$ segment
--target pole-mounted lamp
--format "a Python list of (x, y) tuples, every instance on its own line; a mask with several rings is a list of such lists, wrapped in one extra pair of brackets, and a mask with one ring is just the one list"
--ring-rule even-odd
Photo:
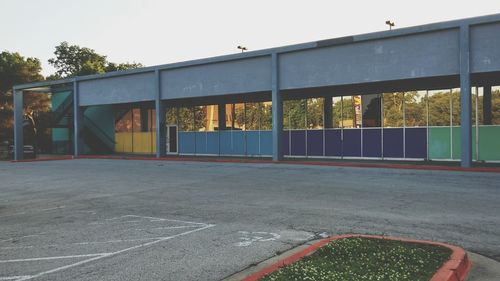
[(388, 20), (384, 23), (388, 25), (390, 30), (392, 30), (392, 27), (396, 26), (395, 25), (395, 23), (389, 20)]

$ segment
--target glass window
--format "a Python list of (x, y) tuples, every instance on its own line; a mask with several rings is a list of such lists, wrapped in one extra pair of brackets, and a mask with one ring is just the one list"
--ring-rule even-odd
[(167, 125), (178, 125), (177, 114), (178, 116), (178, 108), (176, 107), (167, 107), (166, 114), (166, 119)]
[(413, 127), (426, 126), (427, 122), (427, 91), (412, 91), (410, 92), (406, 92), (404, 96), (405, 104), (405, 122), (407, 127)]
[(429, 126), (450, 126), (450, 90), (434, 90), (428, 92), (428, 98)]
[(323, 115), (324, 115), (323, 111), (324, 99), (322, 98), (312, 98), (306, 100), (307, 104), (307, 128), (310, 129), (321, 129), (324, 127), (323, 120)]
[(246, 115), (245, 122), (245, 128), (248, 130), (259, 130), (260, 128), (260, 107), (261, 107), (260, 103), (246, 103), (245, 106)]
[(332, 124), (333, 128), (338, 128), (342, 127), (342, 97), (333, 97), (332, 100)]
[(194, 130), (197, 131), (206, 131), (207, 117), (206, 110), (206, 106), (195, 106), (193, 110), (194, 110)]
[(132, 132), (132, 110), (128, 110), (116, 123), (115, 127), (115, 131), (116, 133), (127, 132)]
[(151, 132), (156, 130), (156, 110), (154, 109), (148, 109), (148, 131)]
[(179, 131), (193, 131), (194, 129), (194, 120), (193, 107), (182, 107), (178, 108), (178, 121)]
[(500, 86), (495, 86), (497, 87), (492, 87), (491, 94), (491, 112), (492, 120), (491, 125), (500, 125)]
[[(482, 125), (484, 121), (483, 118), (483, 88), (481, 87), (473, 87), (471, 90), (471, 95), (472, 115), (472, 125), (474, 126), (476, 123), (476, 117), (477, 115), (479, 125)], [(476, 106), (477, 103), (477, 108)]]
[(360, 96), (342, 96), (342, 120), (343, 128), (351, 128), (360, 127), (361, 117), (361, 100)]
[(369, 95), (365, 95), (361, 96), (363, 113), (362, 112), (363, 123), (363, 127), (381, 127), (381, 94), (371, 94)]
[(141, 132), (141, 111), (139, 108), (135, 108), (133, 109), (132, 110), (132, 131), (135, 132)]
[(404, 100), (405, 94), (402, 92), (398, 92), (396, 93), (387, 93), (383, 94), (383, 113), (384, 117), (383, 124), (384, 127), (404, 127)]
[(205, 127), (206, 131), (215, 131), (216, 128), (218, 128), (218, 105), (207, 105), (205, 108), (205, 119), (206, 125)]
[(233, 104), (226, 104), (225, 106), (226, 112), (225, 110), (226, 129), (229, 130), (233, 127)]
[(291, 129), (306, 129), (306, 100), (302, 99), (303, 100), (288, 100), (283, 102), (284, 128)]
[(458, 88), (454, 88), (456, 89), (452, 89), (451, 94), (452, 115), (452, 125), (456, 126), (461, 124), (460, 123), (461, 114), (460, 105), (461, 107), (460, 101), (461, 97), (460, 96), (460, 89)]
[(260, 130), (272, 130), (272, 102), (268, 101), (270, 102), (264, 102), (260, 103)]
[(234, 130), (245, 130), (245, 104), (243, 103), (233, 104), (234, 111), (233, 109), (234, 116), (233, 119), (233, 126), (232, 126)]

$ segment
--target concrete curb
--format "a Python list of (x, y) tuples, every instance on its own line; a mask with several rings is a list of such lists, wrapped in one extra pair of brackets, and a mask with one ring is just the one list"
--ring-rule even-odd
[(256, 281), (264, 276), (273, 272), (283, 266), (293, 263), (306, 256), (311, 254), (323, 246), (332, 241), (347, 238), (357, 237), (390, 240), (414, 243), (435, 245), (445, 247), (450, 249), (453, 251), (448, 261), (444, 263), (442, 267), (434, 274), (430, 281), (464, 281), (466, 278), (470, 270), (472, 265), (465, 251), (461, 248), (443, 243), (431, 241), (414, 240), (397, 237), (393, 237), (372, 235), (346, 234), (348, 235), (340, 235), (327, 238), (320, 241), (290, 256), (260, 270), (242, 279), (242, 281)]
[(444, 166), (432, 166), (408, 164), (362, 163), (338, 163), (323, 161), (325, 162), (315, 161), (293, 161), (285, 160), (277, 162), (271, 160), (259, 159), (236, 159), (218, 158), (178, 157), (164, 157), (160, 158), (139, 156), (118, 156), (108, 155), (82, 155), (75, 158), (86, 159), (110, 159), (133, 160), (167, 161), (185, 161), (206, 162), (229, 163), (250, 163), (273, 164), (287, 164), (304, 165), (325, 166), (348, 167), (371, 168), (407, 169), (412, 170), (431, 170), (448, 171), (471, 172), (483, 172), (500, 173), (500, 168), (484, 167), (474, 167), (468, 168)]
[(21, 162), (19, 163), (28, 162), (39, 162), (48, 161), (67, 160), (71, 160), (76, 158), (73, 156), (62, 156), (60, 157), (54, 157), (40, 158), (30, 159), (16, 160), (12, 160), (9, 162), (16, 163)]

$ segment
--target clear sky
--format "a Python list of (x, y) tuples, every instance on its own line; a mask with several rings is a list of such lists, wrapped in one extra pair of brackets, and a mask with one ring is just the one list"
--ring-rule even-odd
[(262, 0), (242, 1), (232, 0), (34, 0), (0, 0), (0, 50), (16, 51), (25, 56), (38, 57), (42, 62), (44, 75), (52, 74), (53, 70), (46, 61), (53, 56), (54, 47), (63, 41), (95, 49), (98, 53), (107, 55), (109, 60), (115, 62), (140, 62), (148, 66), (239, 52), (237, 45), (243, 45), (253, 50), (357, 34), (386, 30), (385, 21), (389, 19), (395, 22), (397, 28), (468, 17), (500, 13), (500, 0), (459, 1), (455, 0), (398, 0), (366, 1), (350, 0), (336, 1), (304, 0), (300, 1)]

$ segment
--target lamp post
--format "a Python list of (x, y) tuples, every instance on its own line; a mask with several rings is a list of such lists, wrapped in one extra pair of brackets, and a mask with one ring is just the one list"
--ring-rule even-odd
[(395, 23), (389, 20), (388, 20), (384, 23), (388, 25), (390, 30), (392, 30), (392, 27), (396, 26), (395, 25)]
[(247, 47), (245, 47), (240, 45), (236, 47), (241, 50), (242, 54), (243, 52), (248, 50)]

